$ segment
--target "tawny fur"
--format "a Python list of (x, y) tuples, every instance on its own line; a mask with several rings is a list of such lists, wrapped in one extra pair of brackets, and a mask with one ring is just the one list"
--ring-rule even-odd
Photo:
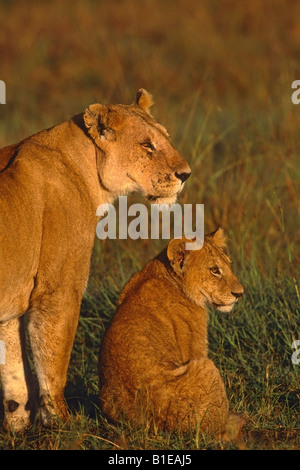
[(229, 415), (229, 409), (224, 384), (219, 372), (213, 362), (208, 358), (207, 339), (208, 316), (205, 306), (208, 303), (216, 305), (219, 310), (230, 311), (237, 300), (243, 293), (243, 289), (230, 267), (230, 261), (224, 252), (225, 241), (223, 232), (220, 228), (216, 233), (206, 236), (203, 249), (189, 251), (185, 250), (185, 240), (172, 240), (167, 248), (156, 258), (148, 263), (142, 271), (133, 276), (125, 286), (120, 296), (118, 309), (103, 339), (99, 360), (100, 388), (100, 397), (104, 413), (115, 422), (124, 417), (136, 425), (150, 426), (171, 431), (195, 429), (211, 433), (224, 433), (228, 422), (233, 422)]
[(183, 185), (178, 175), (191, 172), (189, 166), (170, 143), (166, 130), (151, 117), (148, 107), (153, 101), (147, 92), (141, 88), (132, 106), (93, 104), (84, 112), (61, 124), (33, 135), (19, 143), (0, 150), (0, 338), (6, 345), (6, 364), (0, 366), (5, 412), (5, 427), (20, 431), (29, 424), (30, 403), (23, 339), (23, 323), (19, 320), (24, 313), (29, 312), (29, 336), (39, 383), (41, 412), (44, 423), (48, 423), (52, 416), (57, 414), (63, 418), (68, 417), (63, 395), (68, 365), (76, 329), (82, 297), (88, 279), (90, 258), (97, 224), (96, 211), (99, 204), (112, 202), (116, 197), (137, 191), (156, 202), (174, 202)]

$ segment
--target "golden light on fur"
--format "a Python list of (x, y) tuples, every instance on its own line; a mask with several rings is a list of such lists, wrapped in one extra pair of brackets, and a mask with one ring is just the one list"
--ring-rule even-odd
[(230, 414), (224, 384), (217, 368), (208, 357), (207, 334), (207, 325), (208, 315), (205, 307), (206, 303), (231, 308), (244, 291), (231, 269), (229, 259), (223, 250), (225, 239), (223, 231), (219, 230), (205, 237), (204, 246), (199, 250), (185, 250), (185, 240), (176, 239), (171, 241), (165, 250), (128, 281), (120, 295), (117, 311), (104, 337), (99, 358), (100, 396), (103, 410), (108, 417), (114, 421), (124, 418), (139, 426), (153, 427), (170, 431), (199, 429), (203, 432), (225, 435), (229, 423), (235, 423), (237, 432), (244, 422), (242, 418), (233, 421)]
[[(0, 150), (0, 340), (5, 343), (7, 363), (0, 366), (5, 412), (5, 425), (9, 430), (13, 425), (14, 431), (23, 430), (30, 422), (30, 411), (27, 406), (31, 385), (25, 376), (26, 363), (23, 337), (24, 333), (23, 313), (30, 312), (28, 330), (39, 387), (41, 420), (47, 425), (56, 414), (67, 420), (68, 413), (64, 400), (64, 391), (69, 360), (76, 330), (83, 292), (86, 286), (97, 223), (96, 210), (100, 204), (111, 203), (120, 195), (125, 195), (137, 191), (157, 202), (173, 202), (184, 186), (180, 175), (190, 171), (190, 167), (174, 148), (160, 126), (147, 112), (152, 102), (151, 95), (140, 89), (134, 105), (114, 105), (94, 104), (70, 120), (36, 134), (19, 143)], [(153, 149), (144, 145), (151, 142)]]
[(227, 238), (222, 228), (218, 228), (216, 231), (211, 234), (207, 236), (207, 240), (209, 239), (213, 239), (214, 244), (220, 248), (225, 248), (227, 244)]
[(136, 96), (134, 104), (144, 110), (148, 113), (149, 113), (149, 109), (154, 103), (152, 95), (144, 89), (142, 88), (140, 88), (137, 93)]

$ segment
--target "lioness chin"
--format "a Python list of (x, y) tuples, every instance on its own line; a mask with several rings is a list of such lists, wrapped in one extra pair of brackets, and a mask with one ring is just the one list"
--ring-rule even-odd
[(103, 339), (99, 359), (100, 397), (104, 413), (114, 421), (124, 418), (136, 424), (170, 431), (199, 429), (204, 432), (223, 435), (228, 425), (238, 433), (240, 427), (244, 424), (244, 420), (230, 415), (224, 384), (218, 370), (208, 357), (207, 344), (207, 328), (208, 316), (205, 304), (217, 305), (220, 310), (230, 311), (243, 293), (243, 288), (230, 268), (230, 261), (224, 251), (225, 241), (223, 231), (220, 229), (214, 233), (206, 236), (203, 247), (198, 250), (187, 251), (185, 247), (186, 240), (174, 239), (162, 253), (147, 264), (143, 270), (132, 277), (125, 286), (120, 296), (118, 309)]
[(67, 370), (77, 325), (82, 297), (88, 279), (90, 259), (97, 224), (96, 209), (100, 204), (112, 202), (116, 197), (137, 191), (155, 203), (174, 202), (190, 173), (190, 167), (171, 144), (166, 129), (155, 121), (148, 108), (152, 105), (152, 97), (144, 90), (140, 88), (132, 105), (112, 105), (94, 104), (68, 121), (38, 133), (16, 144), (0, 150), (0, 339), (5, 348), (5, 364), (0, 365), (1, 378), (4, 402), (4, 426), (18, 432), (30, 424), (30, 414), (33, 409), (33, 395), (26, 357), (23, 315), (28, 313), (28, 331), (39, 388), (39, 404), (43, 422), (47, 424), (56, 414), (64, 419), (68, 417), (64, 396)]

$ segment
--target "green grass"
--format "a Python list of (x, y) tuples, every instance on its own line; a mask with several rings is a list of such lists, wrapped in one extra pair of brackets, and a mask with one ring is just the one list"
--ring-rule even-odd
[[(299, 366), (291, 364), (291, 342), (297, 337), (299, 330), (299, 285), (288, 279), (262, 281), (257, 272), (255, 278), (246, 283), (245, 297), (233, 313), (225, 314), (211, 310), (209, 334), (210, 356), (218, 367), (225, 382), (232, 411), (243, 414), (247, 420), (245, 441), (248, 449), (290, 449), (299, 448)], [(203, 437), (197, 433), (173, 434), (134, 429), (124, 422), (114, 426), (107, 422), (99, 407), (97, 367), (99, 345), (106, 325), (114, 311), (118, 293), (122, 284), (121, 279), (114, 279), (114, 288), (109, 274), (106, 279), (95, 279), (95, 283), (84, 297), (80, 321), (71, 361), (66, 396), (71, 412), (71, 422), (66, 424), (59, 422), (47, 429), (43, 429), (37, 421), (28, 432), (20, 436), (0, 433), (0, 447), (7, 449), (152, 449), (221, 449), (225, 446), (217, 441)], [(234, 445), (229, 444), (224, 448), (235, 449)]]
[[(204, 203), (206, 233), (222, 226), (227, 233), (234, 271), (245, 288), (245, 296), (230, 315), (211, 311), (209, 330), (210, 356), (220, 370), (225, 383), (232, 410), (244, 414), (247, 420), (246, 444), (249, 449), (300, 449), (300, 365), (292, 365), (292, 341), (300, 339), (299, 254), (300, 238), (300, 187), (299, 142), (300, 108), (291, 103), (291, 82), (300, 77), (299, 56), (299, 4), (292, 0), (237, 2), (165, 0), (126, 0), (122, 2), (66, 1), (39, 2), (24, 0), (21, 4), (14, 1), (0, 1), (0, 78), (7, 83), (7, 104), (0, 107), (0, 145), (7, 145), (72, 116), (94, 101), (131, 103), (137, 89), (142, 86), (152, 92), (157, 103), (152, 112), (158, 120), (168, 128), (173, 142), (190, 164), (193, 172), (178, 200), (182, 203)], [(66, 397), (71, 413), (71, 422), (64, 424), (59, 422), (45, 430), (37, 421), (25, 435), (18, 436), (0, 431), (0, 449), (223, 449), (224, 445), (195, 433), (186, 435), (157, 433), (133, 429), (126, 423), (111, 426), (102, 415), (98, 400), (97, 360), (103, 332), (115, 310), (118, 295), (129, 276), (138, 270), (165, 245), (164, 241), (96, 241), (92, 259), (90, 281), (82, 303), (82, 310), (69, 370)]]

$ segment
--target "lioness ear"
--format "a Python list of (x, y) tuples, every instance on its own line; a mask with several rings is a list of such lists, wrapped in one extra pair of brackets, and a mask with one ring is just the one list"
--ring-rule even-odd
[(216, 231), (208, 235), (208, 238), (218, 247), (222, 249), (227, 247), (227, 239), (222, 228), (218, 228)]
[(115, 135), (113, 131), (108, 124), (108, 110), (106, 106), (101, 104), (91, 104), (85, 111), (83, 119), (89, 134), (97, 145), (100, 146), (100, 141), (105, 139), (108, 140), (115, 140)]
[(150, 112), (149, 109), (154, 103), (152, 95), (145, 90), (145, 89), (142, 88), (137, 91), (136, 98), (135, 97), (134, 105), (139, 107), (149, 114), (150, 116)]
[(185, 247), (186, 240), (184, 239), (172, 239), (169, 243), (168, 247), (167, 248), (167, 256), (169, 260), (171, 266), (176, 274), (181, 275), (182, 275), (182, 272), (186, 256), (186, 252)]

